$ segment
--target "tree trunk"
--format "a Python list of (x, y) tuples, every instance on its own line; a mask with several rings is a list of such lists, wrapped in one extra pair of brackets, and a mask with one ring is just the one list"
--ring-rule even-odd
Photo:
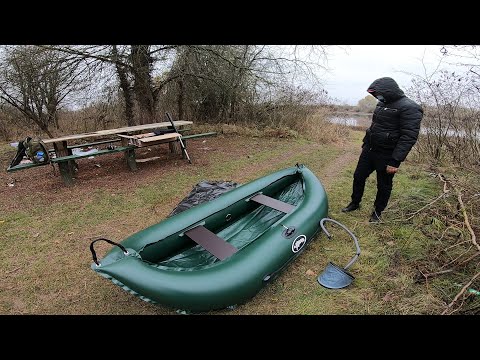
[(178, 119), (181, 120), (183, 119), (183, 113), (184, 95), (184, 84), (183, 79), (182, 79), (178, 81), (179, 88), (178, 101)]
[[(115, 65), (121, 88), (123, 93), (125, 104), (125, 116), (127, 121), (127, 125), (131, 126), (135, 125), (135, 122), (133, 114), (133, 100), (131, 88), (127, 76), (127, 72), (124, 66), (121, 66), (119, 63), (115, 63)], [(112, 49), (112, 53), (114, 57), (114, 60), (118, 60), (118, 51), (116, 45), (113, 45)]]
[(58, 118), (58, 114), (56, 111), (54, 114), (54, 123), (57, 130), (61, 129), (60, 128)]
[[(229, 119), (232, 120), (236, 119), (235, 118), (235, 113), (236, 97), (234, 92), (233, 94), (230, 105)], [(235, 89), (234, 90), (235, 92)]]
[(134, 91), (140, 110), (140, 124), (151, 123), (155, 121), (155, 102), (153, 93), (151, 73), (151, 68), (153, 61), (149, 53), (149, 45), (131, 45), (131, 52), (134, 80)]
[(179, 80), (178, 81), (179, 88), (178, 101), (178, 119), (180, 120), (184, 119), (184, 109), (185, 91), (185, 87), (184, 78), (187, 67), (190, 61), (191, 49), (192, 48), (188, 47), (187, 48), (183, 57), (183, 62), (181, 66), (180, 67), (180, 72), (181, 76)]
[(54, 138), (54, 137), (50, 131), (49, 130), (47, 126), (44, 126), (40, 125), (41, 130), (46, 133), (49, 137), (50, 138)]
[(58, 117), (57, 110), (57, 103), (54, 101), (49, 101), (46, 106), (47, 110), (47, 116), (46, 120), (47, 124), (49, 124), (53, 123), (57, 130), (58, 129), (59, 129)]
[(120, 86), (122, 90), (124, 98), (125, 104), (125, 115), (127, 122), (128, 126), (131, 126), (135, 125), (135, 122), (133, 114), (133, 102), (132, 95), (130, 87), (126, 74), (125, 69), (117, 65), (117, 73), (119, 77), (120, 82)]

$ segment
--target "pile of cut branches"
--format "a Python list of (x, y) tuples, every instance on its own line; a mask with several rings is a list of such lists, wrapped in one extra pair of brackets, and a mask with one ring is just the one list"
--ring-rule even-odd
[(409, 206), (409, 212), (404, 212), (393, 221), (404, 222), (414, 221), (430, 241), (425, 256), (415, 262), (415, 266), (418, 271), (416, 282), (426, 286), (435, 288), (445, 304), (442, 315), (457, 314), (480, 314), (480, 170), (468, 170), (451, 167), (442, 169), (436, 168), (429, 174), (442, 183), (441, 192), (434, 198), (417, 201), (415, 205)]

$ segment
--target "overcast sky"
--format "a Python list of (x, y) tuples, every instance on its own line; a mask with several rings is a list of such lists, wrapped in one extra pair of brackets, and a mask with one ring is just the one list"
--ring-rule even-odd
[(428, 69), (431, 73), (441, 57), (441, 46), (435, 45), (351, 45), (329, 50), (328, 63), (330, 70), (320, 75), (324, 80), (325, 88), (330, 96), (337, 99), (342, 103), (356, 105), (358, 101), (367, 95), (366, 89), (376, 79), (382, 77), (391, 77), (396, 80), (400, 87), (404, 89), (410, 86), (411, 76), (400, 72), (408, 72), (423, 75), (422, 57)]

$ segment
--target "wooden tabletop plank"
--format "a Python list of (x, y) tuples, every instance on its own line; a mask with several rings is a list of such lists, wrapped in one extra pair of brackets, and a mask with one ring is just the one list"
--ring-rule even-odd
[[(43, 141), (45, 144), (85, 138), (101, 136), (132, 132), (158, 128), (166, 128), (172, 125), (170, 122), (159, 122), (161, 123), (156, 123), (125, 127), (113, 129), (102, 130), (93, 132), (69, 135), (57, 138), (49, 139), (44, 139)], [(193, 124), (193, 121), (186, 121), (182, 120), (180, 121), (174, 121), (175, 126), (183, 126)]]

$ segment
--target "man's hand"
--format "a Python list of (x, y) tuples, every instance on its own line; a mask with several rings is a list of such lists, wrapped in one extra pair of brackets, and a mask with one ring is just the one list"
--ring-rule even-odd
[(387, 173), (390, 174), (395, 174), (398, 170), (398, 168), (396, 167), (392, 167), (394, 166), (387, 165), (386, 170)]

